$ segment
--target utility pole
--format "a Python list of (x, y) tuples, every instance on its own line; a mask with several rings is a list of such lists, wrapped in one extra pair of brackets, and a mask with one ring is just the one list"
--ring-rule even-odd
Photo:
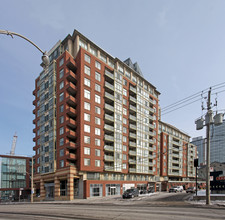
[(34, 194), (33, 187), (33, 155), (32, 158), (32, 163), (31, 170), (32, 168), (31, 173), (31, 203), (33, 203), (33, 192)]
[(207, 151), (206, 164), (207, 162), (206, 169), (206, 204), (209, 205), (210, 203), (210, 118), (212, 117), (211, 102), (211, 87), (208, 92), (208, 98), (207, 107), (207, 111), (208, 123), (206, 123), (206, 129), (207, 145)]

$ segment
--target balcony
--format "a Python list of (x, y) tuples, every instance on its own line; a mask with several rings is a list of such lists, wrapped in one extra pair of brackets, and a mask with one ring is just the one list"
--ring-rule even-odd
[(129, 119), (136, 122), (136, 120), (137, 120), (135, 116), (131, 115), (129, 115)]
[(181, 169), (178, 167), (180, 166), (172, 166), (172, 169), (177, 170)]
[(128, 163), (129, 161), (129, 164), (136, 164), (136, 160), (129, 159)]
[(104, 128), (106, 130), (114, 132), (112, 131), (114, 131), (114, 127), (106, 124), (105, 123)]
[(105, 140), (109, 141), (113, 141), (114, 143), (114, 137), (110, 135), (106, 135), (106, 133), (104, 137), (105, 139)]
[(66, 136), (71, 139), (76, 139), (76, 132), (71, 130), (70, 130), (66, 132)]
[(114, 171), (114, 167), (112, 166), (105, 165), (104, 168), (105, 171)]
[(75, 118), (76, 116), (76, 109), (67, 105), (66, 104), (66, 108), (65, 111), (68, 116), (72, 118)]
[(129, 154), (129, 155), (134, 156), (136, 156), (136, 151), (131, 151), (130, 149)]
[(137, 110), (135, 106), (131, 105), (130, 106), (130, 111), (132, 111), (136, 112)]
[(113, 122), (114, 122), (114, 117), (107, 114), (105, 114), (105, 120), (107, 120)]
[(105, 75), (111, 78), (112, 79), (114, 79), (114, 74), (113, 74), (110, 72), (106, 70), (105, 71)]
[(76, 121), (71, 118), (69, 118), (66, 122), (67, 126), (71, 128), (71, 129), (75, 129), (76, 127)]
[(137, 139), (136, 138), (136, 134), (135, 133), (131, 133), (130, 131), (129, 136), (131, 138)]
[(154, 136), (154, 132), (149, 131), (149, 135), (152, 136)]
[(152, 139), (150, 139), (148, 140), (150, 144), (154, 144), (154, 140)]
[(155, 118), (151, 115), (149, 115), (149, 119), (153, 121), (154, 119)]
[(114, 91), (114, 85), (111, 84), (105, 81), (105, 88), (106, 86), (109, 90), (110, 89)]
[(114, 96), (107, 92), (105, 92), (105, 98), (107, 98), (113, 101), (114, 101)]
[(74, 72), (75, 72), (77, 68), (76, 69), (76, 64), (72, 57), (69, 57), (69, 58), (66, 62), (67, 67)]
[(152, 155), (154, 154), (149, 154), (148, 157), (150, 159), (154, 159), (156, 157)]
[(129, 141), (129, 146), (132, 147), (137, 147), (135, 142), (131, 141)]
[(148, 166), (149, 164), (149, 166), (153, 166), (153, 162), (149, 162)]
[(69, 84), (66, 84), (65, 88), (68, 92), (69, 94), (74, 96), (76, 94), (77, 90), (76, 86), (71, 82), (67, 83)]
[(149, 170), (148, 172), (149, 174), (153, 174), (153, 170)]
[(68, 71), (65, 75), (65, 76), (69, 82), (71, 82), (76, 83), (77, 81), (77, 77), (75, 73), (71, 71)]
[(73, 142), (67, 142), (65, 145), (66, 148), (74, 150), (77, 149), (77, 144)]
[(151, 107), (149, 107), (148, 110), (152, 113), (154, 113), (155, 112), (153, 108)]
[(130, 91), (131, 91), (136, 94), (137, 92), (135, 87), (131, 86), (130, 87)]
[(153, 124), (149, 124), (149, 126), (152, 130), (153, 129), (155, 128)]
[(76, 154), (70, 153), (66, 155), (66, 159), (69, 160), (74, 160), (72, 161), (76, 160)]
[(135, 98), (131, 96), (130, 97), (130, 101), (136, 104), (137, 101), (136, 98)]
[(106, 110), (110, 110), (110, 111), (114, 112), (114, 107), (113, 106), (106, 103), (105, 104), (105, 108)]
[(105, 145), (104, 148), (105, 151), (109, 151), (113, 152), (114, 151), (114, 147), (109, 145)]
[(136, 168), (129, 168), (129, 172), (132, 173), (136, 173)]
[(66, 101), (69, 106), (76, 107), (76, 101), (75, 97), (71, 96), (72, 95), (67, 95), (66, 97)]
[(107, 161), (114, 161), (114, 157), (112, 156), (104, 155), (104, 160)]
[(136, 125), (130, 124), (129, 127), (131, 130), (135, 130), (136, 132), (137, 128)]

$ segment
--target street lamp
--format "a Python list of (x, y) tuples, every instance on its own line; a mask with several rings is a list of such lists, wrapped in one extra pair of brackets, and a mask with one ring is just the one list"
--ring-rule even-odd
[(13, 38), (14, 35), (20, 37), (24, 39), (30, 43), (38, 49), (43, 55), (42, 54), (42, 59), (44, 66), (44, 67), (48, 66), (50, 61), (49, 62), (49, 58), (46, 51), (45, 52), (39, 48), (36, 44), (24, 36), (20, 34), (13, 32), (5, 30), (0, 30), (0, 34), (3, 34), (11, 36)]

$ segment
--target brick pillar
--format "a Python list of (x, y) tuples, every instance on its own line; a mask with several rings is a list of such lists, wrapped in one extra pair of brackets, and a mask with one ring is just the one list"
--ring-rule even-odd
[(57, 176), (56, 178), (55, 176), (54, 181), (54, 194), (55, 200), (60, 200), (60, 181)]
[(70, 201), (74, 199), (74, 179), (72, 174), (71, 173), (67, 175), (67, 196)]
[(40, 181), (40, 196), (41, 200), (44, 200), (46, 196), (45, 188), (44, 187), (44, 182), (42, 178)]

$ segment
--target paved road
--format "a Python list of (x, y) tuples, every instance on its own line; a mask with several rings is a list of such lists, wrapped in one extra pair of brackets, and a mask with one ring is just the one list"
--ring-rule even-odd
[[(0, 205), (0, 219), (24, 219), (22, 220), (31, 219), (41, 220), (60, 219), (90, 219), (94, 220), (99, 219), (107, 219), (128, 220), (137, 219), (172, 220), (177, 219), (181, 220), (186, 219), (190, 220), (225, 219), (225, 207), (209, 206), (196, 206), (182, 201), (187, 195), (183, 193), (175, 195), (173, 194), (165, 193), (152, 196), (140, 197), (130, 200), (123, 200), (117, 197), (109, 199), (87, 200), (81, 200), (68, 203), (48, 203), (44, 204), (42, 203), (26, 204)], [(182, 200), (180, 201), (174, 201), (176, 200)]]

